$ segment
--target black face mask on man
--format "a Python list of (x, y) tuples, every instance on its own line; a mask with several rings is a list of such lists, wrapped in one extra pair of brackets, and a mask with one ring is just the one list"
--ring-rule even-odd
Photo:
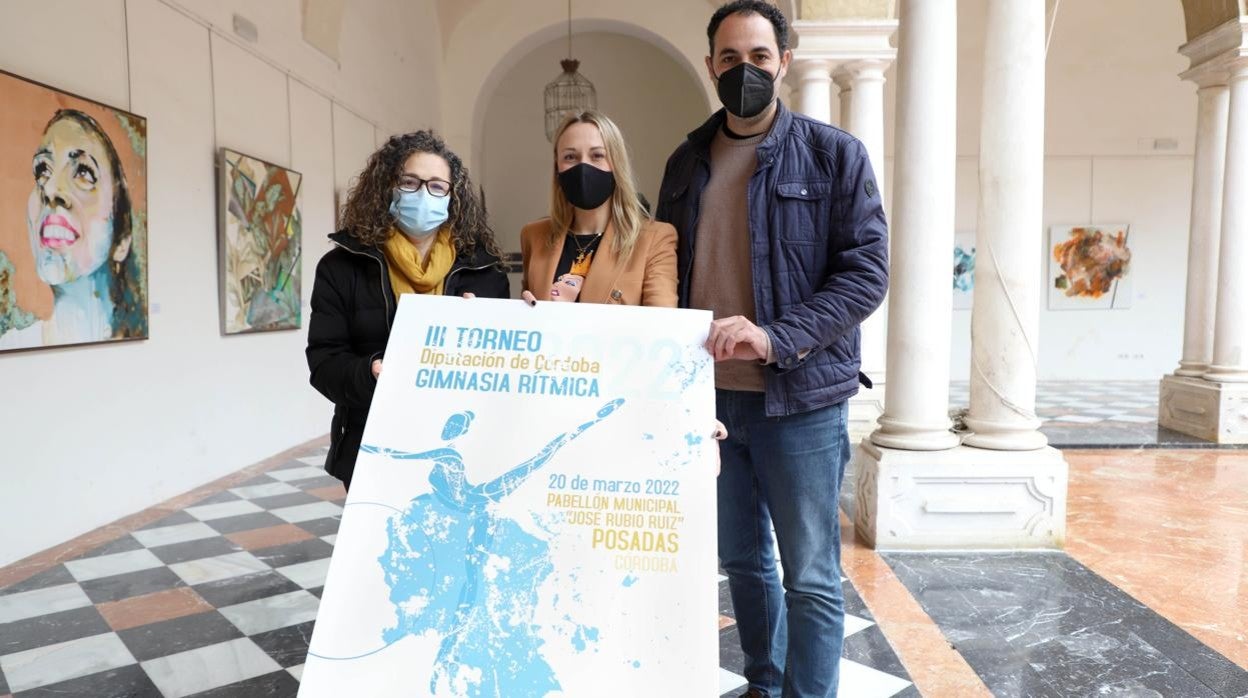
[(580, 163), (558, 174), (558, 182), (566, 198), (574, 207), (584, 210), (595, 210), (610, 198), (615, 188), (615, 179), (612, 172), (602, 170), (587, 163)]
[(720, 101), (729, 112), (738, 117), (747, 119), (759, 115), (770, 105), (774, 97), (774, 77), (768, 72), (750, 63), (743, 62), (726, 71), (719, 76), (717, 82), (717, 91)]

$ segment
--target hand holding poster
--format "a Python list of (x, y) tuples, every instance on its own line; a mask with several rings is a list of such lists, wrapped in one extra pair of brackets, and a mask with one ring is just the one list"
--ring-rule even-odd
[(404, 296), (393, 329), (341, 526), (302, 682), (300, 696), (625, 696), (658, 689), (665, 695), (711, 696), (718, 688), (714, 533), (713, 381), (710, 358), (702, 347), (711, 316), (701, 311), (547, 303), (531, 309), (513, 301)]

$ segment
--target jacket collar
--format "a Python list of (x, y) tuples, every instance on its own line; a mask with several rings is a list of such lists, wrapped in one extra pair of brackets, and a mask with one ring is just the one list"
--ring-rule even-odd
[[(328, 236), (330, 240), (352, 252), (369, 256), (384, 261), (384, 255), (379, 248), (363, 244), (355, 237), (345, 230), (340, 230)], [(478, 245), (467, 258), (458, 254), (452, 269), (463, 268), (481, 268), (500, 263), (499, 259), (485, 250), (483, 246)]]
[[(768, 133), (759, 144), (757, 150), (760, 160), (778, 148), (791, 127), (793, 116), (781, 99), (776, 100), (776, 113)], [(726, 120), (726, 110), (721, 108), (699, 127), (687, 135), (688, 140), (700, 156), (708, 158), (711, 143), (716, 134), (723, 126)]]

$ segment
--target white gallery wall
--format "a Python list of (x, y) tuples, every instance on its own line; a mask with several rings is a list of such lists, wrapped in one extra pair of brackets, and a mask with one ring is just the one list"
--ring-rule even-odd
[[(591, 32), (574, 36), (572, 54), (581, 61), (580, 72), (595, 85), (599, 109), (613, 119), (624, 133), (640, 192), (655, 206), (666, 159), (687, 135), (711, 113), (702, 86), (693, 80), (687, 69), (652, 44), (633, 37), (613, 33)], [(520, 252), (519, 232), (525, 224), (548, 214), (554, 146), (545, 138), (544, 111), (544, 87), (562, 72), (558, 61), (567, 56), (567, 39), (557, 39), (541, 45), (514, 63), (489, 99), (485, 117), (480, 178), (484, 186), (491, 221), (503, 251)]]
[[(0, 463), (6, 480), (0, 494), (0, 566), (263, 459), (327, 432), (331, 406), (308, 385), (304, 353), (309, 298), (316, 262), (327, 248), (334, 217), (334, 191), (345, 187), (381, 139), (394, 131), (439, 123), (437, 63), (441, 56), (434, 5), (396, 0), (352, 0), (343, 20), (337, 61), (302, 40), (300, 0), (45, 0), (5, 3), (0, 30), (0, 69), (146, 116), (148, 141), (150, 340), (0, 354)], [(229, 147), (302, 172), (304, 330), (223, 337), (219, 331), (215, 162), (218, 147)], [(250, 43), (232, 34), (235, 11), (257, 25), (258, 41)]]
[[(350, 0), (345, 5), (336, 59), (302, 40), (302, 0), (34, 0), (4, 3), (0, 25), (0, 68), (148, 118), (150, 330), (148, 341), (0, 354), (0, 462), (5, 478), (0, 504), (0, 566), (326, 433), (331, 406), (308, 386), (305, 360), (306, 308), (316, 262), (327, 248), (335, 198), (387, 134), (428, 126), (443, 129), (485, 187), (492, 219), (504, 249), (516, 250), (519, 227), (546, 212), (550, 150), (541, 123), (541, 87), (558, 73), (565, 7), (562, 3), (498, 0), (465, 3), (460, 16), (439, 18), (434, 0)], [(1048, 53), (1045, 224), (1130, 222), (1135, 297), (1130, 310), (1041, 312), (1040, 376), (1047, 379), (1158, 378), (1178, 363), (1181, 341), (1190, 176), (1196, 106), (1194, 86), (1177, 79), (1187, 62), (1175, 51), (1185, 38), (1179, 0), (1061, 0)], [(642, 190), (653, 201), (667, 153), (706, 115), (711, 95), (700, 68), (712, 2), (577, 0), (577, 40), (574, 52), (599, 90), (601, 106), (621, 122), (632, 149)], [(227, 337), (219, 335), (214, 159), (223, 145), (300, 171), (303, 178), (305, 331)], [(975, 229), (980, 79), (986, 0), (959, 0), (957, 229)], [(969, 375), (970, 311), (954, 312), (953, 377)], [(888, 72), (885, 146), (892, 166), (893, 71)], [(259, 40), (249, 43), (232, 31), (235, 12), (255, 23)], [(1048, 251), (1039, 249), (1036, 272), (1043, 279)]]
[[(1192, 158), (1196, 120), (1195, 86), (1178, 78), (1189, 62), (1176, 51), (1185, 40), (1182, 6), (1178, 0), (1063, 0), (1058, 4), (1046, 65), (1045, 247), (1036, 251), (1036, 273), (1048, 287), (1048, 226), (1066, 224), (1129, 223), (1134, 297), (1130, 309), (1050, 311), (1042, 294), (1039, 346), (1040, 380), (1155, 380), (1177, 367), (1182, 339)], [(973, 233), (976, 229), (981, 75), (987, 0), (958, 0), (959, 44), (956, 230)], [(953, 318), (952, 378), (967, 381), (970, 369), (970, 310), (955, 310)], [(891, 142), (896, 71), (890, 69), (886, 86), (886, 144), (891, 166), (896, 164)]]

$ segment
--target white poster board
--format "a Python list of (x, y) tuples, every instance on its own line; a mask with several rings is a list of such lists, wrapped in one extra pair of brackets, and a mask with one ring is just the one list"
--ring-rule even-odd
[(490, 300), (405, 295), (400, 302), (338, 535), (299, 693), (306, 698), (325, 696), (553, 696), (718, 695), (718, 682), (713, 371), (703, 346), (711, 318), (705, 311)]

